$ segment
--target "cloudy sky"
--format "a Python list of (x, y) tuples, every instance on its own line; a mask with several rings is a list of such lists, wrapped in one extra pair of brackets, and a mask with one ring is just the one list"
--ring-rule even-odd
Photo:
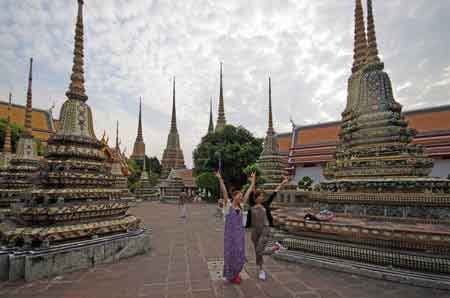
[[(275, 123), (277, 132), (290, 131), (289, 116), (299, 124), (308, 124), (338, 119), (345, 105), (346, 93), (346, 81), (349, 75), (352, 55), (353, 0), (183, 0), (87, 0), (84, 6), (85, 26), (86, 87), (90, 105), (93, 109), (97, 137), (105, 130), (114, 139), (115, 121), (119, 119), (122, 143), (130, 154), (136, 134), (139, 96), (143, 96), (143, 126), (148, 155), (161, 157), (169, 128), (171, 105), (171, 75), (177, 77), (177, 114), (182, 146), (188, 166), (192, 164), (192, 151), (206, 132), (208, 123), (209, 100), (212, 96), (215, 114), (217, 110), (219, 60), (224, 62), (224, 84), (226, 117), (229, 123), (245, 126), (257, 136), (263, 136), (266, 129), (267, 93), (267, 76), (271, 75)], [(48, 109), (55, 101), (55, 118), (64, 100), (71, 68), (76, 4), (76, 0), (1, 0), (0, 5), (0, 100), (6, 100), (9, 91), (13, 91), (15, 103), (23, 104), (25, 100), (28, 60), (34, 56), (33, 98), (35, 107)], [(375, 18), (380, 52), (393, 82), (396, 98), (407, 110), (450, 103), (450, 0), (374, 0)]]

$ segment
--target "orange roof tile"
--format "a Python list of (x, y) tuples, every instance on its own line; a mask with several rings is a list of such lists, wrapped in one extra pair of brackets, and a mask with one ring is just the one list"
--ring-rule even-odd
[[(421, 134), (429, 134), (435, 132), (450, 131), (450, 105), (404, 112), (405, 119), (409, 122), (409, 126), (416, 129)], [(303, 146), (307, 146), (325, 144), (332, 144), (338, 142), (338, 136), (340, 128), (340, 122), (328, 122), (328, 123), (299, 127), (295, 130), (297, 131), (295, 147)], [(279, 148), (280, 152), (288, 153), (290, 146), (290, 142), (285, 141), (291, 138), (291, 133), (282, 133), (278, 139)], [(428, 141), (423, 140), (416, 142), (420, 143), (427, 143)]]
[[(53, 119), (51, 119), (51, 115), (48, 111), (37, 109), (33, 109), (32, 116), (32, 134), (37, 138), (43, 141), (47, 141), (50, 135), (55, 132), (53, 123)], [(11, 121), (16, 124), (24, 126), (25, 118), (25, 106), (13, 104), (11, 106)], [(8, 103), (6, 102), (0, 101), (0, 118), (7, 118), (8, 108)]]

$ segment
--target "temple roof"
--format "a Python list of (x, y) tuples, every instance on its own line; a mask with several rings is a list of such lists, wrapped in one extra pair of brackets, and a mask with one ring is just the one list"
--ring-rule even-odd
[[(55, 124), (56, 119), (52, 119), (51, 113), (47, 110), (32, 108), (32, 135), (42, 141), (47, 141), (50, 135), (56, 131)], [(25, 126), (25, 114), (26, 108), (24, 105), (12, 104), (11, 107), (11, 122), (17, 124), (21, 126)], [(7, 118), (8, 108), (8, 101), (0, 101), (0, 118)]]
[[(426, 152), (431, 155), (450, 154), (450, 146), (443, 146), (450, 143), (450, 105), (446, 105), (422, 109), (407, 111), (402, 114), (409, 123), (409, 127), (416, 129), (418, 132), (412, 143), (424, 144), (427, 148)], [(339, 136), (341, 121), (333, 121), (324, 123), (302, 126), (297, 126), (295, 130), (294, 146), (293, 150), (294, 154), (300, 150), (304, 156), (297, 162), (320, 162), (329, 160), (334, 152)], [(291, 146), (292, 137), (292, 133), (280, 133), (277, 137), (280, 153), (287, 155)]]

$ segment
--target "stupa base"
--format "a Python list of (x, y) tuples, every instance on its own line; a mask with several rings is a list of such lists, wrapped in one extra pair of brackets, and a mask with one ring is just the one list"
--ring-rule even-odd
[(100, 264), (117, 262), (122, 259), (148, 252), (150, 248), (151, 230), (140, 229), (136, 231), (131, 231), (127, 233), (71, 243), (52, 246), (46, 249), (30, 250), (16, 250), (8, 249), (0, 250), (0, 280), (9, 280), (11, 281), (24, 279), (27, 282), (79, 270), (90, 268)]
[(341, 258), (309, 253), (297, 250), (286, 250), (274, 255), (274, 259), (290, 262), (310, 265), (330, 270), (349, 273), (376, 279), (384, 280), (429, 288), (448, 290), (450, 290), (450, 283), (447, 275), (427, 273), (422, 273), (401, 269), (390, 267), (392, 266), (370, 264)]

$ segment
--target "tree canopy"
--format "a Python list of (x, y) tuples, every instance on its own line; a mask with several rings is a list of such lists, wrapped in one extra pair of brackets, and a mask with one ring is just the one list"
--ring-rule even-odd
[(203, 137), (201, 142), (196, 148), (193, 153), (194, 165), (194, 172), (197, 176), (203, 173), (216, 171), (221, 167), (223, 177), (225, 182), (229, 187), (229, 191), (242, 188), (247, 182), (247, 177), (243, 170), (249, 165), (255, 163), (262, 151), (262, 147), (263, 139), (255, 138), (248, 130), (241, 126), (237, 127), (230, 125), (226, 125), (224, 129), (207, 135)]

